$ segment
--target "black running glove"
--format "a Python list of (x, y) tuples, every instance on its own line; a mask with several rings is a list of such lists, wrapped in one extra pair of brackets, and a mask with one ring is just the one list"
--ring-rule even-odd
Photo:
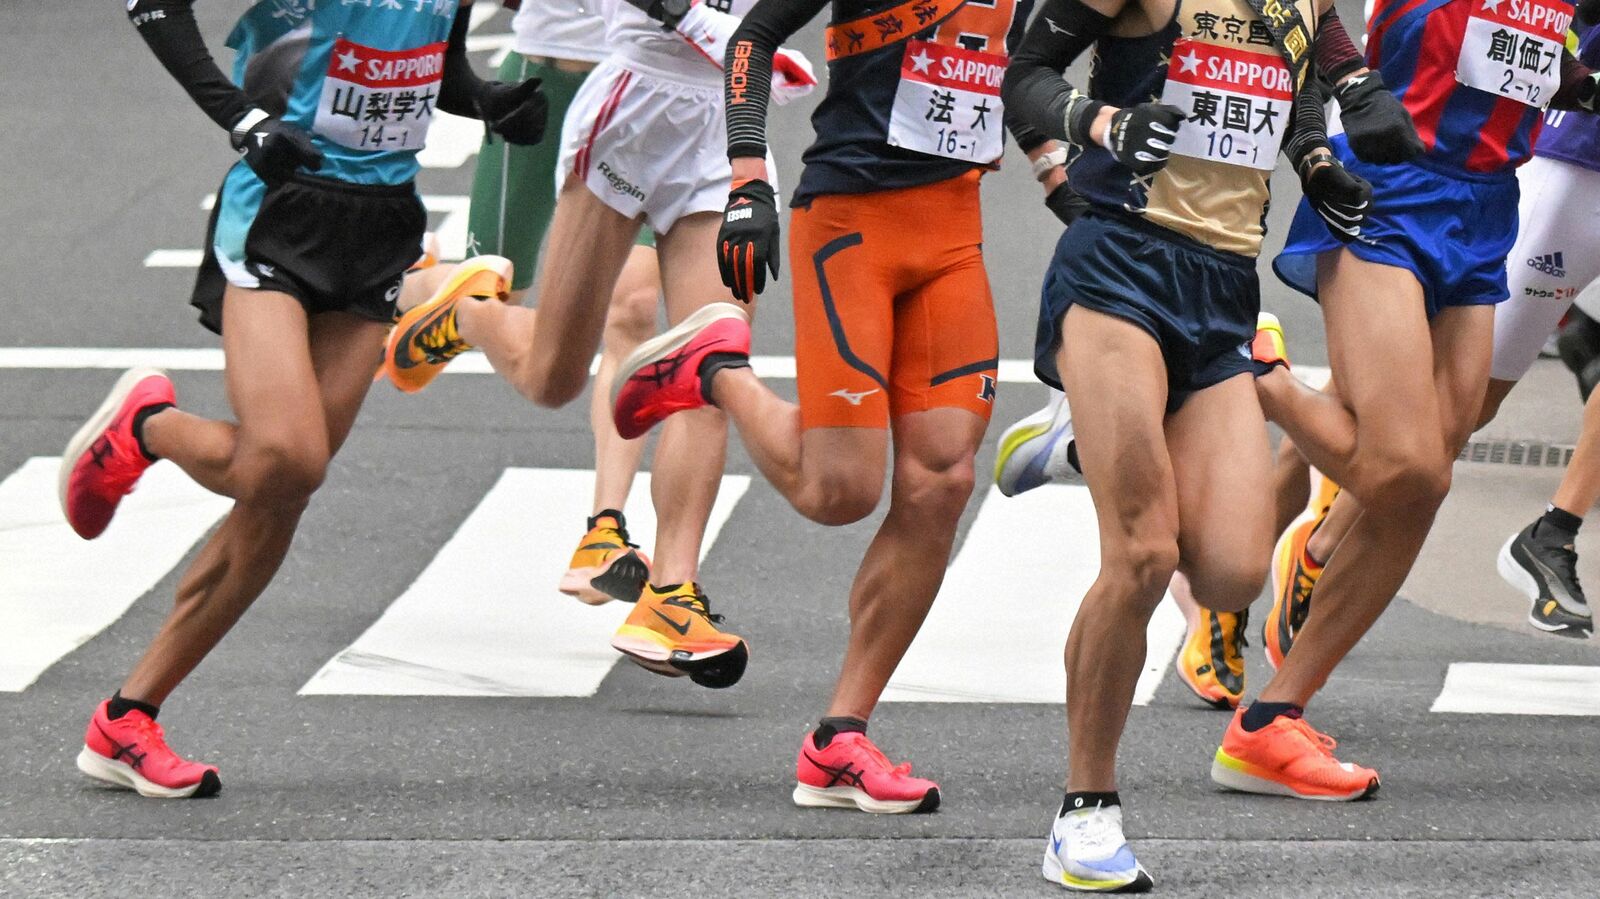
[(1334, 95), (1340, 107), (1341, 116), (1351, 151), (1362, 161), (1374, 164), (1395, 164), (1415, 159), (1427, 151), (1416, 131), (1412, 118), (1401, 102), (1388, 90), (1380, 74), (1373, 70), (1365, 74), (1352, 77), (1334, 88)]
[(541, 78), (530, 78), (518, 84), (495, 81), (484, 81), (478, 91), (475, 102), (479, 117), (491, 134), (498, 134), (509, 143), (517, 145), (537, 145), (545, 134), (548, 115), (548, 99), (541, 89)]
[(1151, 175), (1163, 169), (1167, 164), (1178, 129), (1187, 116), (1176, 106), (1149, 102), (1121, 109), (1113, 114), (1106, 133), (1105, 145), (1115, 159), (1141, 177)]
[(245, 115), (229, 134), (232, 146), (262, 181), (270, 185), (288, 180), (300, 168), (315, 172), (322, 167), (323, 152), (315, 147), (309, 134), (259, 109), (253, 109)]
[(748, 303), (765, 288), (767, 269), (775, 279), (779, 271), (779, 246), (780, 226), (774, 191), (766, 181), (752, 179), (734, 188), (730, 193), (717, 243), (719, 266), (722, 279), (738, 300)]
[(1371, 207), (1372, 187), (1365, 179), (1349, 171), (1330, 153), (1323, 151), (1309, 156), (1301, 165), (1303, 192), (1313, 208), (1325, 222), (1334, 236), (1343, 243), (1351, 243), (1361, 238), (1361, 231)]
[(1062, 182), (1045, 197), (1045, 205), (1064, 225), (1070, 226), (1085, 212), (1090, 208), (1090, 203), (1074, 190), (1068, 182)]

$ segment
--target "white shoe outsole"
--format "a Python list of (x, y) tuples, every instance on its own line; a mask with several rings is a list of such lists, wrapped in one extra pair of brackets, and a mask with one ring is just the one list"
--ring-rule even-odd
[(858, 788), (847, 786), (820, 788), (797, 782), (792, 797), (796, 806), (816, 808), (853, 808), (873, 814), (904, 814), (916, 811), (927, 801), (926, 797), (910, 800), (877, 800)]
[(1376, 788), (1370, 785), (1346, 794), (1330, 795), (1317, 795), (1301, 793), (1275, 781), (1257, 777), (1230, 767), (1215, 759), (1211, 768), (1211, 779), (1219, 785), (1235, 791), (1263, 795), (1273, 795), (1312, 801), (1343, 802), (1354, 801), (1375, 792)]
[(145, 367), (129, 369), (120, 377), (102, 403), (93, 414), (74, 434), (64, 450), (58, 476), (58, 495), (63, 514), (67, 515), (67, 498), (70, 476), (78, 461), (110, 424), (131, 391), (144, 379), (150, 377), (166, 377), (166, 372), (160, 369)]
[(136, 791), (139, 795), (151, 798), (174, 799), (191, 797), (203, 786), (204, 780), (184, 788), (167, 788), (154, 783), (141, 776), (125, 763), (108, 759), (85, 746), (77, 756), (76, 765), (81, 772), (97, 780), (119, 787)]

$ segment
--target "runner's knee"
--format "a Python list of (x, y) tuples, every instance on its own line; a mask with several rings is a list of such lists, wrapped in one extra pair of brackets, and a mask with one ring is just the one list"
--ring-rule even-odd
[(1103, 553), (1102, 576), (1124, 581), (1130, 601), (1138, 601), (1148, 614), (1159, 602), (1179, 563), (1180, 555), (1175, 532), (1146, 525), (1132, 528), (1118, 538), (1107, 540)]
[(298, 511), (323, 482), (329, 459), (325, 449), (308, 443), (285, 439), (242, 441), (233, 466), (238, 481), (237, 488), (239, 500), (271, 504)]
[(932, 464), (921, 461), (898, 461), (894, 477), (893, 503), (926, 515), (936, 515), (952, 512), (958, 517), (971, 496), (976, 482), (975, 464), (971, 454), (949, 460), (938, 460)]
[(552, 409), (563, 407), (580, 396), (588, 382), (587, 359), (583, 366), (567, 365), (559, 359), (538, 359), (529, 361), (526, 377), (522, 379), (525, 386), (525, 395), (537, 405)]
[(1356, 467), (1363, 472), (1364, 495), (1356, 494), (1366, 509), (1375, 512), (1397, 514), (1432, 514), (1443, 501), (1451, 485), (1451, 461), (1439, 447), (1426, 450), (1419, 448), (1393, 448), (1374, 454)]
[(860, 469), (825, 470), (816, 478), (797, 508), (807, 518), (827, 526), (840, 526), (855, 523), (870, 515), (876, 507), (882, 491), (881, 475), (874, 476)]
[(659, 294), (654, 285), (650, 284), (621, 290), (613, 297), (606, 324), (606, 341), (608, 345), (636, 346), (652, 336), (656, 329)]

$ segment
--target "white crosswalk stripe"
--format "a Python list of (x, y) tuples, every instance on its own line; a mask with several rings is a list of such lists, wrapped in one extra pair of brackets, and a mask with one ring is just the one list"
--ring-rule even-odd
[(1433, 712), (1480, 714), (1600, 716), (1600, 667), (1571, 665), (1454, 663), (1449, 666), (1442, 689), (1431, 708)]
[[(329, 694), (566, 697), (591, 696), (620, 657), (608, 640), (631, 607), (619, 602), (593, 608), (559, 594), (554, 586), (569, 562), (572, 544), (558, 538), (540, 539), (529, 533), (534, 520), (570, 522), (583, 519), (590, 510), (594, 475), (582, 470), (508, 469), (408, 590), (363, 635), (324, 666), (300, 691), (302, 695)], [(649, 499), (649, 475), (639, 475), (628, 503), (630, 536), (646, 548), (651, 545), (656, 523)], [(709, 522), (705, 544), (709, 548), (750, 483), (746, 476), (726, 476)]]
[(173, 465), (156, 465), (146, 474), (137, 490), (125, 500), (110, 528), (97, 541), (82, 541), (64, 521), (57, 497), (58, 458), (35, 457), (0, 482), (0, 692), (21, 692), (51, 666), (116, 621), (137, 599), (157, 584), (229, 508), (232, 502), (203, 490)]

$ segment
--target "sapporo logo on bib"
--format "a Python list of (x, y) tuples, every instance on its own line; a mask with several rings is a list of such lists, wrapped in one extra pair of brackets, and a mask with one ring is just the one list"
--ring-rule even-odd
[(1185, 38), (1176, 40), (1161, 101), (1183, 109), (1188, 116), (1178, 132), (1172, 152), (1180, 155), (1268, 171), (1274, 169), (1285, 129), (1289, 126), (1293, 99), (1292, 76), (1279, 55), (1213, 45)]
[(906, 41), (899, 82), (890, 119), (887, 142), (892, 146), (979, 164), (992, 163), (1001, 156), (1003, 148), (1002, 104), (999, 90), (1007, 66), (1007, 56), (917, 40)]
[(1538, 108), (1547, 106), (1560, 84), (1560, 65), (1566, 32), (1573, 19), (1573, 5), (1562, 0), (1468, 0), (1474, 5), (1466, 27), (1456, 74), (1459, 83)]
[(446, 42), (439, 42), (411, 50), (383, 51), (357, 44), (341, 37), (335, 43), (324, 82), (314, 126), (316, 133), (342, 146), (366, 151), (413, 151), (422, 149), (434, 114), (443, 73)]

